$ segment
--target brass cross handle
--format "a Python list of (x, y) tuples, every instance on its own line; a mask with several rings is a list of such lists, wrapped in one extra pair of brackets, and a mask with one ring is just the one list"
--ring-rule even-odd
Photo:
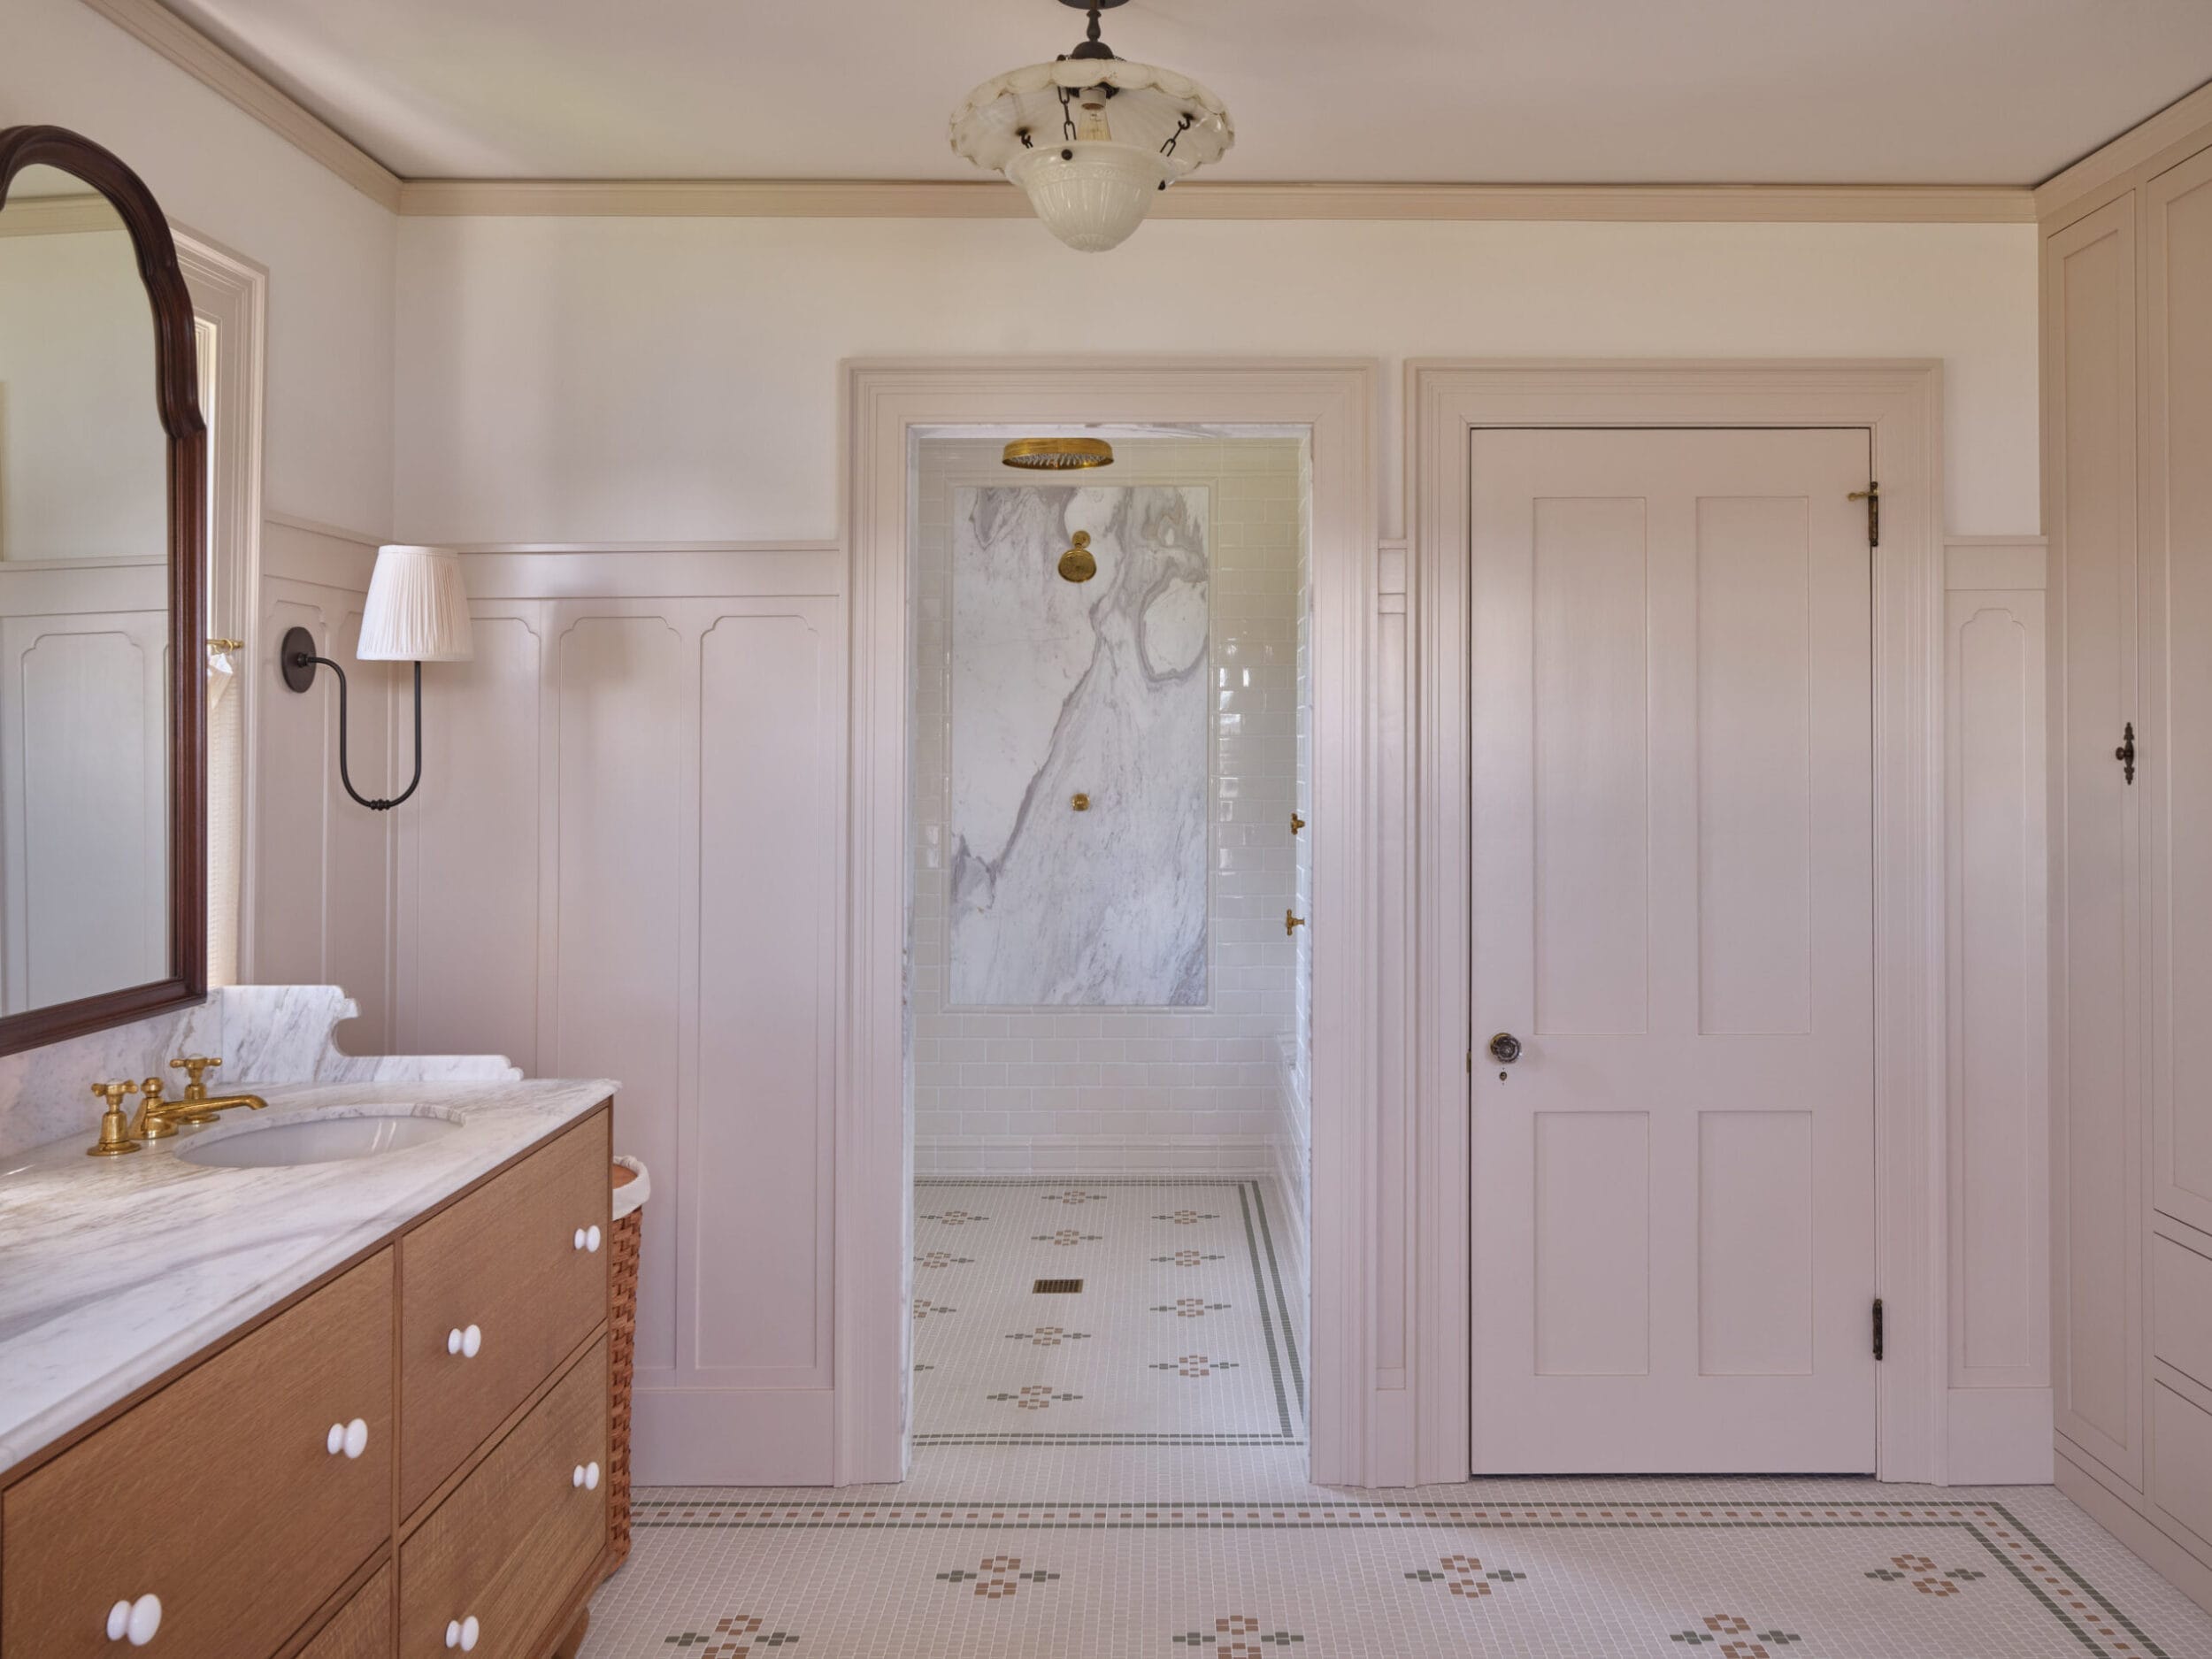
[(221, 1057), (185, 1056), (171, 1059), (170, 1068), (186, 1071), (188, 1074), (188, 1083), (181, 1098), (188, 1102), (204, 1100), (208, 1093), (204, 1079), (206, 1072), (220, 1067), (223, 1064)]
[(121, 1102), (137, 1090), (138, 1084), (127, 1080), (91, 1085), (91, 1092), (106, 1102), (102, 1117), (98, 1141), (86, 1151), (89, 1156), (112, 1156), (139, 1150), (139, 1143), (131, 1138)]
[(1285, 927), (1286, 936), (1294, 934), (1296, 928), (1306, 925), (1307, 918), (1296, 916), (1294, 910), (1286, 908), (1285, 917)]

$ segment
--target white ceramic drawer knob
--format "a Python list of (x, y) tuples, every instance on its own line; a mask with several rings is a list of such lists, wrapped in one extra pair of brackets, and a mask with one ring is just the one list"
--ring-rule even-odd
[(572, 1247), (578, 1251), (585, 1250), (587, 1240), (587, 1230), (581, 1226), (574, 1230)]
[(473, 1323), (464, 1328), (455, 1328), (449, 1331), (447, 1341), (447, 1353), (470, 1358), (475, 1357), (480, 1350), (482, 1339), (480, 1327)]
[(463, 1652), (473, 1651), (480, 1636), (479, 1620), (473, 1615), (463, 1619), (449, 1621), (445, 1632), (445, 1646), (449, 1648), (457, 1648)]
[(599, 1484), (601, 1472), (599, 1465), (594, 1462), (588, 1464), (576, 1465), (572, 1471), (572, 1484), (574, 1487), (595, 1491)]
[(134, 1601), (119, 1601), (110, 1609), (106, 1622), (106, 1635), (110, 1641), (127, 1640), (131, 1645), (142, 1647), (150, 1643), (158, 1632), (162, 1610), (159, 1597), (149, 1593)]
[(586, 1248), (588, 1252), (596, 1253), (601, 1248), (603, 1238), (601, 1229), (595, 1225), (588, 1228), (586, 1236)]
[(360, 1458), (366, 1448), (369, 1430), (365, 1420), (357, 1417), (347, 1423), (334, 1423), (326, 1433), (326, 1447), (328, 1455), (335, 1455), (342, 1452), (349, 1460)]

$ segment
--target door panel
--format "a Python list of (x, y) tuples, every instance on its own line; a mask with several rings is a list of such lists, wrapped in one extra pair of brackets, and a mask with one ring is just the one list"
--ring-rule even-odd
[[(1872, 1168), (1870, 591), (1864, 508), (1847, 499), (1869, 479), (1865, 431), (1482, 431), (1472, 437), (1475, 1340), (1474, 1467), (1479, 1471), (1863, 1471), (1874, 1464)], [(1480, 1046), (1500, 1030), (1525, 1041), (1517, 1062), (1480, 1064)]]
[(2212, 1005), (2212, 860), (2188, 856), (2212, 818), (2212, 755), (2201, 735), (2212, 730), (2212, 151), (2154, 179), (2145, 189), (2148, 258), (2143, 432), (2146, 495), (2141, 580), (2141, 789), (2148, 835), (2146, 901), (2153, 963), (2151, 1095), (2154, 1140), (2152, 1202), (2157, 1210), (2212, 1233), (2212, 1023), (2202, 1016)]
[(2136, 233), (2132, 196), (2123, 197), (2047, 240), (2045, 267), (2049, 470), (2047, 518), (2055, 530), (2054, 710), (2060, 718), (2053, 771), (2053, 948), (2064, 964), (2052, 1030), (2054, 1323), (2055, 1403), (2058, 1430), (2135, 1487), (2142, 1485), (2140, 1001), (2139, 800), (2143, 791), (2126, 787), (2112, 753), (2125, 723), (2139, 718), (2136, 676)]

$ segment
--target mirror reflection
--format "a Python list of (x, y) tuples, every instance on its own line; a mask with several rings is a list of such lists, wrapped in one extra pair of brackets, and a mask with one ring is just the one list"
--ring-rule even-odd
[(72, 174), (37, 165), (19, 173), (0, 211), (0, 1012), (17, 1013), (161, 979), (167, 971), (168, 526), (165, 438), (157, 415), (154, 325), (127, 228), (107, 200)]

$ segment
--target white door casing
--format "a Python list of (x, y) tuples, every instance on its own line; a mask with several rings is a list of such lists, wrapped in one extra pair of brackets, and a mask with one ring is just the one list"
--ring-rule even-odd
[(836, 1103), (836, 1482), (898, 1480), (904, 1471), (911, 1167), (902, 1037), (910, 796), (908, 756), (910, 443), (930, 428), (1084, 424), (1304, 427), (1311, 433), (1314, 930), (1311, 1248), (1311, 1469), (1315, 1479), (1342, 1484), (1410, 1484), (1416, 1394), (1406, 1384), (1412, 1347), (1405, 1217), (1393, 1194), (1410, 1183), (1402, 1102), (1380, 1082), (1380, 983), (1387, 974), (1372, 714), (1377, 573), (1371, 365), (1353, 360), (1029, 359), (857, 362), (845, 366), (851, 718)]
[(1407, 987), (1414, 1035), (1405, 1232), (1420, 1330), (1407, 1381), (1417, 1400), (1411, 1461), (1422, 1481), (1461, 1479), (1471, 1467), (1470, 1079), (1471, 1008), (1471, 841), (1469, 434), (1490, 426), (1862, 427), (1872, 433), (1873, 472), (1882, 483), (1882, 539), (1871, 562), (1874, 972), (1875, 1291), (1886, 1303), (1886, 1353), (1877, 1377), (1877, 1472), (1886, 1480), (1946, 1479), (1948, 1196), (1946, 1189), (1943, 757), (1942, 365), (1932, 360), (1640, 361), (1495, 359), (1415, 361), (1406, 372), (1410, 581), (1411, 882), (1423, 899), (1410, 912)]
[[(1870, 434), (1863, 430), (1551, 430), (1471, 434), (1474, 1320), (1472, 1463), (1478, 1472), (1868, 1471), (1874, 1463), (1871, 709), (1867, 511)], [(1524, 1045), (1510, 1063), (1484, 1055), (1494, 1029)]]

